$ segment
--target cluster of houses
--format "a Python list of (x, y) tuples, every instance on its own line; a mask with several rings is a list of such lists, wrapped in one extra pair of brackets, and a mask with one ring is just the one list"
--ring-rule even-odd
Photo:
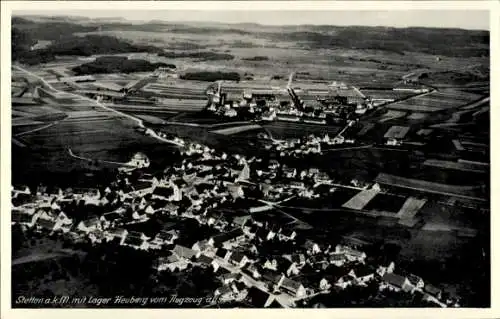
[[(192, 145), (185, 152), (183, 161), (168, 168), (160, 178), (143, 173), (140, 177), (134, 177), (134, 171), (122, 172), (114, 183), (102, 190), (86, 190), (48, 191), (42, 188), (32, 193), (28, 187), (12, 189), (12, 223), (43, 233), (60, 234), (76, 241), (86, 239), (94, 243), (113, 242), (136, 249), (154, 251), (158, 257), (153, 266), (155, 271), (184, 271), (191, 265), (209, 268), (220, 281), (221, 285), (214, 293), (221, 301), (247, 302), (256, 307), (290, 307), (300, 300), (336, 289), (345, 289), (351, 285), (363, 286), (375, 280), (381, 289), (421, 293), (428, 300), (441, 306), (454, 305), (453, 301), (441, 299), (441, 290), (412, 275), (396, 274), (393, 263), (387, 266), (373, 266), (366, 263), (367, 255), (357, 246), (340, 244), (332, 246), (303, 237), (299, 229), (281, 225), (270, 217), (263, 221), (252, 215), (252, 207), (227, 213), (219, 209), (229, 203), (245, 200), (246, 194), (257, 189), (264, 198), (278, 198), (284, 194), (311, 197), (315, 196), (303, 181), (308, 180), (315, 184), (328, 183), (328, 175), (314, 168), (299, 172), (276, 161), (264, 162), (255, 158), (248, 160), (241, 156), (215, 155), (215, 151), (200, 145)], [(128, 226), (143, 223), (164, 215), (173, 220), (191, 219), (213, 229), (213, 233), (189, 246), (179, 244), (178, 240), (183, 234), (175, 222), (164, 222), (160, 230), (153, 234), (133, 230)], [(264, 248), (270, 245), (290, 248), (282, 251), (275, 249), (272, 255)], [(85, 219), (75, 214), (75, 202), (80, 211), (86, 211)]]
[[(290, 157), (288, 156), (297, 157), (309, 154), (322, 154), (323, 150), (342, 145), (353, 145), (356, 141), (352, 138), (347, 138), (341, 134), (331, 137), (327, 134), (323, 136), (316, 136), (312, 134), (301, 138), (283, 140), (274, 140), (272, 144), (265, 145), (265, 149), (274, 151), (281, 157)], [(356, 121), (350, 121), (349, 126), (353, 125)]]

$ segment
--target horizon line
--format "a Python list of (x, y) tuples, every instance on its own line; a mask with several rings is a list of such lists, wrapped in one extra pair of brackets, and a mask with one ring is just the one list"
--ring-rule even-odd
[[(346, 24), (305, 23), (295, 24), (267, 24), (256, 22), (222, 22), (214, 20), (164, 20), (159, 18), (149, 19), (132, 19), (121, 16), (93, 17), (75, 14), (51, 15), (27, 13), (20, 12), (12, 12), (11, 18), (16, 17), (30, 17), (53, 18), (81, 18), (93, 21), (106, 20), (122, 20), (122, 22), (128, 22), (132, 24), (164, 23), (167, 24), (197, 24), (208, 23), (222, 25), (251, 25), (265, 27), (305, 27), (309, 26), (318, 27), (356, 27), (379, 28), (406, 29), (418, 28), (423, 29), (457, 30), (470, 31), (481, 31), (490, 33), (490, 29), (485, 29), (481, 27), (475, 28), (443, 26), (428, 26), (418, 25), (398, 26), (390, 25), (354, 24), (350, 25)], [(118, 21), (110, 21), (110, 23), (118, 23)]]

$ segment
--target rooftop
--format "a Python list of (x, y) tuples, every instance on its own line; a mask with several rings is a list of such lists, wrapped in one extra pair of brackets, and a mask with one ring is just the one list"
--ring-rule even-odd
[(265, 307), (269, 300), (269, 298), (273, 297), (268, 293), (260, 289), (255, 287), (251, 287), (248, 291), (247, 297), (252, 305), (255, 307), (261, 308)]
[(386, 273), (382, 278), (384, 281), (396, 287), (402, 288), (407, 278), (403, 276), (392, 273)]
[(369, 189), (367, 190), (363, 190), (358, 193), (345, 203), (341, 207), (348, 208), (358, 210), (360, 210), (364, 208), (379, 192), (379, 190), (375, 189)]
[(172, 251), (181, 258), (190, 259), (197, 254), (196, 251), (193, 250), (184, 246), (178, 245), (176, 245)]
[(384, 138), (389, 138), (402, 139), (407, 135), (409, 131), (409, 127), (403, 126), (393, 126), (385, 133)]

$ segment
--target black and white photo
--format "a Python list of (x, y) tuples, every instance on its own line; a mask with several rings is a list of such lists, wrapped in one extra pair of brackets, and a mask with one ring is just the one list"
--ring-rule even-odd
[(10, 138), (10, 208), (1, 212), (9, 215), (10, 245), (10, 303), (12, 308), (201, 308), (491, 308), (490, 91), (490, 11), (449, 9), (359, 10), (352, 6), (343, 10), (258, 10), (200, 9), (184, 10), (148, 8), (133, 10), (124, 8), (59, 10), (47, 8), (11, 11), (10, 106)]

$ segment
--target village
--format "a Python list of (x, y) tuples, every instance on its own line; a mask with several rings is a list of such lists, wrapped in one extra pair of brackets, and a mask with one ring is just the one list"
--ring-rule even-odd
[[(312, 302), (315, 297), (355, 287), (376, 287), (382, 293), (387, 291), (418, 296), (425, 303), (439, 307), (458, 306), (458, 298), (445, 296), (441, 290), (418, 276), (397, 268), (394, 262), (383, 264), (371, 264), (362, 246), (352, 241), (333, 242), (309, 237), (304, 223), (291, 216), (271, 214), (278, 205), (293, 198), (318, 198), (326, 195), (317, 189), (328, 188), (328, 195), (336, 190), (328, 174), (316, 168), (300, 171), (274, 160), (266, 160), (222, 153), (201, 144), (187, 144), (182, 153), (182, 161), (166, 169), (160, 177), (148, 173), (149, 161), (144, 154), (136, 154), (129, 164), (121, 169), (115, 181), (103, 189), (49, 189), (44, 186), (32, 191), (27, 187), (12, 187), (12, 224), (43, 235), (63, 237), (67, 240), (97, 244), (113, 243), (154, 254), (153, 272), (181, 272), (197, 267), (208, 270), (221, 284), (213, 293), (214, 307), (220, 307), (225, 303), (241, 303), (255, 307), (271, 307), (322, 306)], [(360, 186), (367, 192), (381, 190), (377, 182)]]

